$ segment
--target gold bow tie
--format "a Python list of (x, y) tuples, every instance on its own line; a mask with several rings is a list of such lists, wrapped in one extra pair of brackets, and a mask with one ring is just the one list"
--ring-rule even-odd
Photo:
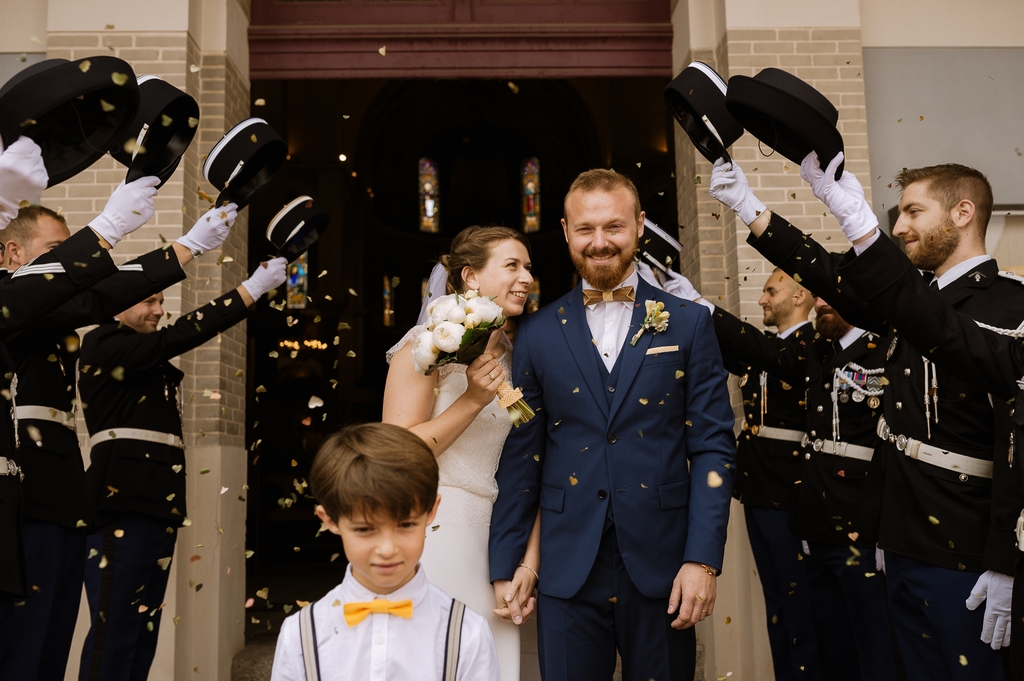
[(413, 603), (409, 599), (393, 602), (386, 599), (375, 599), (369, 602), (353, 602), (344, 604), (344, 615), (347, 626), (351, 628), (359, 624), (371, 614), (390, 614), (406, 619), (411, 619), (413, 612)]
[(611, 291), (603, 291), (588, 289), (583, 289), (583, 299), (584, 305), (589, 305), (601, 302), (635, 302), (634, 288), (631, 286), (623, 286)]

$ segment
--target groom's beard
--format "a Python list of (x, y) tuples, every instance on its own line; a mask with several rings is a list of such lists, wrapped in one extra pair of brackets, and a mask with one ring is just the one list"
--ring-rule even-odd
[[(610, 244), (604, 249), (587, 249), (581, 254), (570, 251), (570, 255), (574, 265), (581, 276), (588, 284), (599, 290), (606, 291), (612, 289), (623, 281), (638, 247), (637, 237), (630, 248), (626, 250), (622, 250)], [(618, 256), (610, 265), (596, 266), (592, 264), (588, 257), (604, 258)]]

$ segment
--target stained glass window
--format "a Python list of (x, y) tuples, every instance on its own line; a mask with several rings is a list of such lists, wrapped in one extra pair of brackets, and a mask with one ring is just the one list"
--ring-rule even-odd
[(524, 161), (521, 167), (522, 189), (523, 232), (537, 232), (540, 228), (540, 197), (539, 170), (539, 160), (535, 157), (530, 157)]
[(304, 252), (288, 266), (287, 275), (287, 305), (289, 309), (305, 309), (307, 301), (308, 289), (308, 270), (307, 253)]
[(419, 162), (419, 230), (423, 232), (435, 233), (439, 232), (439, 218), (438, 214), (439, 206), (438, 175), (436, 164), (431, 158), (421, 158)]
[(535, 278), (532, 283), (528, 294), (525, 306), (525, 312), (530, 313), (536, 312), (540, 306), (541, 287), (539, 279)]

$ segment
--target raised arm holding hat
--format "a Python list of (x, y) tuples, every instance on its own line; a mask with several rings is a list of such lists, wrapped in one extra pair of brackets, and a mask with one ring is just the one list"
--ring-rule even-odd
[[(764, 211), (752, 220), (749, 243), (815, 293), (825, 298), (844, 318), (862, 328), (883, 334), (888, 356), (884, 376), (888, 382), (878, 429), (880, 437), (862, 500), (863, 528), (877, 534), (886, 567), (890, 609), (904, 662), (911, 678), (940, 678), (954, 667), (965, 679), (1002, 679), (1002, 660), (977, 638), (986, 617), (981, 611), (970, 612), (962, 606), (995, 556), (1006, 552), (989, 533), (993, 503), (993, 458), (999, 456), (996, 433), (1007, 407), (977, 387), (930, 361), (930, 355), (912, 347), (863, 294), (862, 288), (844, 276), (844, 268), (872, 238), (879, 240), (855, 190), (845, 185), (841, 179), (817, 186), (857, 244), (846, 254), (832, 254), (777, 215)], [(1024, 291), (1018, 283), (998, 276), (996, 263), (984, 253), (984, 232), (991, 209), (991, 191), (985, 178), (974, 169), (950, 165), (904, 171), (901, 216), (893, 233), (905, 240), (912, 265), (934, 270), (939, 295), (956, 310), (992, 326), (1015, 328), (1024, 316)], [(712, 195), (733, 207), (753, 193), (721, 164), (712, 180)], [(932, 184), (967, 186), (969, 195), (947, 207)], [(969, 659), (969, 667), (957, 666), (960, 654)]]
[[(163, 598), (178, 528), (187, 517), (185, 458), (180, 407), (182, 373), (169, 360), (195, 348), (244, 319), (257, 298), (285, 282), (286, 261), (281, 257), (262, 264), (242, 285), (157, 331), (163, 313), (159, 292), (118, 315), (116, 320), (101, 325), (84, 336), (81, 352), (82, 373), (80, 387), (91, 446), (91, 465), (86, 475), (89, 498), (97, 513), (97, 533), (88, 537), (86, 546), (98, 553), (86, 562), (85, 584), (91, 612), (91, 626), (82, 655), (81, 669), (95, 678), (125, 678), (130, 668), (144, 678), (155, 653), (160, 621), (159, 610)], [(148, 586), (142, 594), (136, 591), (143, 582)], [(139, 609), (140, 602), (149, 608), (144, 615)], [(124, 537), (114, 537), (117, 530), (124, 530)], [(100, 555), (107, 559), (101, 568)]]
[(16, 217), (22, 201), (33, 200), (46, 188), (48, 178), (40, 149), (36, 143), (29, 138), (21, 137), (0, 155), (0, 228), (4, 227)]

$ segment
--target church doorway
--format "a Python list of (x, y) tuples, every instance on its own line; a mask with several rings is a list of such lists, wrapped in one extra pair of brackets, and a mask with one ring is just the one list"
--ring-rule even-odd
[[(387, 366), (384, 353), (417, 321), (423, 282), (455, 234), (471, 224), (500, 224), (529, 232), (540, 306), (565, 293), (576, 283), (560, 226), (564, 193), (578, 173), (593, 167), (612, 167), (634, 179), (648, 217), (672, 233), (677, 226), (672, 120), (660, 94), (668, 79), (656, 77), (562, 79), (445, 79), (261, 80), (252, 82), (253, 115), (266, 119), (288, 142), (290, 156), (281, 173), (250, 205), (249, 268), (270, 255), (264, 229), (277, 210), (299, 195), (310, 194), (331, 213), (331, 224), (322, 239), (307, 253), (304, 272), (270, 308), (263, 306), (248, 321), (248, 392), (246, 410), (249, 471), (247, 546), (256, 552), (248, 562), (249, 582), (256, 588), (278, 584), (276, 602), (313, 599), (338, 581), (345, 564), (339, 540), (322, 534), (305, 483), (313, 456), (324, 438), (346, 423), (379, 420)], [(280, 609), (249, 618), (247, 637), (276, 636)]]

